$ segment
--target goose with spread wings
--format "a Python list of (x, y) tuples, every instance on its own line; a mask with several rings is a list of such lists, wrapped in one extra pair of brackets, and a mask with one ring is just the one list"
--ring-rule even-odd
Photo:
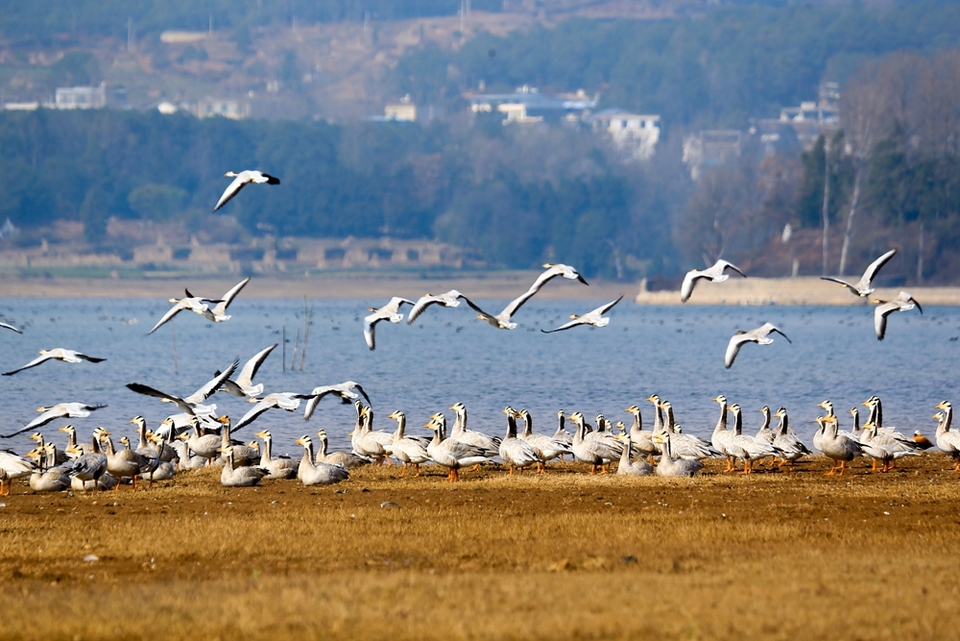
[(167, 301), (174, 304), (163, 316), (147, 334), (151, 334), (183, 310), (189, 310), (203, 316), (213, 322), (224, 322), (232, 317), (225, 312), (236, 296), (246, 285), (250, 280), (249, 276), (229, 290), (219, 299), (210, 299), (193, 295), (189, 290), (185, 288), (185, 297), (180, 299), (171, 298)]
[(202, 403), (216, 393), (235, 371), (239, 364), (239, 359), (235, 359), (231, 365), (189, 396), (182, 398), (139, 383), (132, 383), (125, 385), (129, 389), (137, 393), (160, 398), (162, 402), (169, 402), (174, 404), (184, 412), (192, 416), (203, 414), (207, 415), (213, 413), (216, 409), (216, 405), (202, 405)]
[(223, 391), (236, 396), (245, 397), (255, 397), (263, 392), (263, 384), (261, 383), (254, 385), (253, 380), (264, 361), (279, 344), (274, 342), (274, 344), (262, 350), (252, 357), (244, 364), (235, 380), (229, 379), (223, 382), (221, 389)]
[(725, 281), (729, 278), (729, 274), (724, 273), (727, 269), (731, 269), (746, 279), (746, 275), (738, 267), (726, 260), (718, 259), (715, 264), (703, 270), (690, 270), (684, 277), (681, 287), (681, 303), (687, 302), (692, 294), (697, 282), (702, 279), (709, 279), (715, 283), (720, 283)]
[(387, 320), (392, 323), (400, 323), (404, 315), (398, 312), (403, 304), (416, 305), (413, 301), (400, 297), (393, 297), (387, 304), (380, 308), (369, 308), (370, 314), (364, 318), (364, 336), (367, 346), (371, 351), (375, 349), (375, 327), (380, 321)]
[(549, 281), (554, 278), (560, 276), (566, 279), (579, 281), (585, 285), (590, 285), (574, 268), (563, 264), (548, 264), (544, 265), (545, 271), (540, 275), (525, 293), (508, 304), (503, 311), (496, 315), (489, 314), (473, 304), (467, 299), (463, 299), (479, 314), (478, 318), (486, 321), (497, 329), (511, 330), (517, 327), (516, 323), (512, 322), (512, 316)]
[(366, 401), (368, 405), (372, 405), (370, 398), (362, 387), (357, 383), (353, 381), (347, 381), (334, 385), (314, 387), (306, 404), (303, 419), (307, 420), (312, 416), (321, 399), (325, 396), (332, 394), (340, 398), (343, 403), (351, 403), (357, 400), (362, 396)]
[(922, 315), (923, 311), (921, 305), (907, 292), (901, 291), (895, 299), (888, 301), (874, 300), (878, 305), (875, 309), (875, 330), (878, 340), (884, 340), (887, 322), (887, 317), (894, 312), (904, 312), (912, 310), (915, 306)]
[(70, 402), (66, 403), (59, 403), (52, 406), (44, 406), (37, 408), (37, 412), (42, 414), (14, 433), (0, 435), (0, 438), (9, 438), (30, 430), (38, 428), (59, 418), (84, 418), (90, 415), (92, 411), (106, 407), (106, 404), (87, 404), (76, 402)]
[(251, 423), (262, 414), (268, 410), (276, 408), (285, 410), (289, 412), (295, 411), (299, 407), (301, 400), (312, 398), (311, 394), (300, 394), (289, 392), (279, 392), (269, 394), (261, 398), (251, 398), (247, 400), (251, 403), (256, 403), (233, 427), (234, 432), (238, 431)]
[(467, 302), (469, 306), (476, 309), (476, 307), (469, 299), (456, 289), (452, 289), (443, 294), (437, 295), (426, 294), (417, 300), (408, 314), (407, 323), (410, 324), (418, 317), (429, 307), (435, 304), (440, 304), (445, 307), (450, 308), (459, 307), (461, 299)]
[(866, 297), (874, 292), (872, 282), (881, 268), (898, 252), (897, 248), (890, 250), (882, 255), (869, 265), (860, 279), (855, 285), (838, 278), (829, 276), (822, 276), (821, 279), (839, 284), (847, 288), (854, 294), (860, 297)]
[(55, 348), (50, 350), (39, 350), (40, 356), (34, 359), (25, 365), (13, 370), (3, 373), (4, 376), (10, 376), (22, 371), (39, 365), (49, 360), (58, 360), (69, 363), (79, 363), (83, 361), (98, 363), (107, 359), (103, 358), (93, 357), (74, 350), (59, 348)]
[(609, 317), (602, 316), (622, 300), (623, 294), (617, 299), (583, 315), (579, 316), (574, 314), (570, 316), (572, 320), (552, 330), (540, 330), (544, 333), (552, 333), (566, 330), (581, 325), (592, 325), (596, 327), (606, 327), (610, 321)]
[(767, 336), (771, 333), (777, 333), (784, 337), (789, 343), (793, 343), (782, 331), (770, 323), (766, 323), (760, 327), (749, 331), (738, 330), (734, 336), (730, 339), (725, 355), (725, 367), (729, 369), (732, 365), (743, 345), (749, 342), (754, 342), (760, 345), (765, 345), (772, 344), (773, 340)]
[(213, 210), (215, 212), (237, 195), (244, 186), (251, 183), (276, 185), (280, 184), (280, 179), (257, 170), (245, 170), (238, 173), (231, 171), (226, 172), (223, 176), (235, 178), (224, 191)]

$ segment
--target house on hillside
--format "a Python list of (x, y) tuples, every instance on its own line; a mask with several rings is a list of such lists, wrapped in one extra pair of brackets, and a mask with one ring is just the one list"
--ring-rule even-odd
[(206, 118), (218, 116), (235, 120), (240, 120), (248, 118), (251, 112), (250, 102), (235, 100), (227, 99), (220, 99), (206, 98), (199, 101), (197, 108), (197, 117), (202, 118)]
[(471, 112), (475, 114), (497, 112), (505, 114), (504, 125), (513, 124), (536, 123), (545, 121), (554, 122), (569, 120), (579, 121), (581, 117), (597, 106), (598, 100), (596, 96), (590, 98), (582, 89), (573, 94), (558, 94), (554, 95), (542, 93), (535, 87), (524, 85), (513, 93), (503, 94), (468, 94), (464, 96), (470, 103)]
[(587, 117), (587, 121), (592, 127), (595, 132), (602, 133), (610, 137), (616, 146), (630, 154), (635, 160), (646, 160), (653, 156), (660, 134), (660, 116), (636, 114), (617, 109), (607, 109)]
[(738, 130), (702, 130), (698, 134), (687, 137), (683, 143), (683, 162), (688, 166), (692, 180), (698, 180), (702, 170), (705, 167), (718, 165), (741, 154), (746, 134)]
[(83, 109), (101, 109), (106, 107), (107, 103), (106, 86), (102, 83), (97, 87), (77, 87), (57, 88), (55, 94), (55, 100), (52, 106), (56, 109), (62, 110)]

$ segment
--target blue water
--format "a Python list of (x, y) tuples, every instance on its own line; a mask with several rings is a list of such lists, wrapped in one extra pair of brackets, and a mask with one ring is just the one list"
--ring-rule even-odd
[[(10, 433), (36, 416), (35, 407), (68, 401), (109, 404), (88, 418), (57, 421), (43, 428), (49, 439), (63, 442), (56, 428), (72, 421), (84, 441), (98, 424), (118, 434), (134, 434), (128, 419), (141, 413), (153, 427), (174, 410), (171, 406), (126, 390), (125, 383), (140, 382), (174, 394), (188, 395), (237, 357), (243, 361), (287, 333), (287, 371), (282, 371), (280, 347), (269, 357), (256, 378), (269, 391), (309, 392), (313, 387), (351, 379), (360, 383), (372, 398), (378, 429), (394, 429), (388, 413), (402, 408), (415, 434), (431, 415), (461, 401), (468, 407), (471, 427), (498, 434), (504, 430), (503, 406), (530, 409), (538, 431), (554, 431), (557, 408), (627, 421), (626, 406), (640, 404), (647, 426), (652, 422), (651, 404), (643, 401), (653, 392), (671, 401), (685, 432), (708, 436), (719, 414), (712, 398), (721, 393), (743, 406), (747, 432), (759, 427), (761, 405), (788, 407), (792, 426), (810, 443), (820, 400), (833, 399), (843, 427), (850, 422), (846, 410), (876, 393), (883, 399), (885, 424), (933, 433), (933, 405), (944, 399), (954, 400), (959, 379), (960, 309), (931, 307), (892, 315), (884, 342), (874, 336), (872, 308), (639, 306), (625, 301), (611, 312), (607, 328), (580, 328), (547, 336), (538, 330), (562, 325), (570, 313), (586, 313), (600, 301), (530, 301), (517, 315), (518, 329), (502, 332), (477, 319), (464, 304), (458, 309), (431, 308), (412, 325), (378, 324), (376, 352), (367, 351), (361, 332), (366, 309), (385, 300), (316, 300), (304, 370), (289, 368), (297, 328), (302, 326), (303, 300), (250, 300), (239, 297), (231, 307), (232, 320), (217, 325), (187, 311), (149, 337), (146, 333), (169, 306), (163, 300), (7, 299), (0, 306), (0, 317), (24, 329), (23, 336), (0, 330), (0, 366), (5, 372), (32, 360), (41, 348), (65, 347), (109, 359), (101, 364), (51, 362), (0, 380), (3, 402), (0, 432)], [(327, 396), (309, 423), (298, 413), (270, 410), (237, 436), (249, 440), (258, 429), (271, 429), (279, 452), (295, 452), (294, 439), (324, 427), (335, 449), (348, 449), (347, 436), (355, 417), (353, 408)], [(738, 329), (750, 329), (772, 321), (792, 339), (792, 345), (777, 335), (772, 346), (745, 345), (731, 371), (724, 368), (723, 358), (728, 339)], [(242, 399), (220, 393), (210, 400), (236, 421), (251, 407)], [(0, 443), (21, 453), (30, 448), (26, 434)], [(480, 306), (498, 311), (507, 301), (483, 301)], [(178, 358), (175, 370), (173, 354), (174, 331)]]

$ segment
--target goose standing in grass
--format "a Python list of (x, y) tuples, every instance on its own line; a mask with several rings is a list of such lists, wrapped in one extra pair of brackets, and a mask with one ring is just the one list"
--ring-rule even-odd
[(653, 464), (655, 455), (659, 454), (659, 449), (653, 441), (653, 430), (649, 431), (643, 430), (640, 406), (632, 405), (624, 411), (634, 416), (634, 420), (629, 430), (630, 440), (634, 455), (647, 455), (649, 464)]
[(429, 455), (426, 448), (429, 441), (425, 442), (405, 434), (406, 418), (402, 411), (396, 410), (387, 416), (397, 421), (397, 427), (393, 434), (392, 449), (393, 454), (403, 465), (400, 476), (404, 476), (408, 466), (413, 466), (415, 470), (415, 477), (420, 476), (420, 465), (429, 460)]
[(728, 268), (746, 278), (746, 276), (740, 269), (730, 262), (721, 259), (711, 266), (703, 270), (690, 270), (684, 277), (681, 287), (681, 303), (687, 302), (692, 294), (695, 287), (699, 280), (704, 279), (709, 279), (715, 283), (720, 283), (728, 280), (729, 274), (724, 273)]
[(720, 416), (713, 432), (711, 440), (712, 447), (726, 457), (727, 461), (727, 466), (724, 472), (730, 472), (734, 471), (734, 467), (733, 462), (736, 457), (735, 450), (731, 448), (732, 433), (727, 426), (727, 397), (720, 395), (712, 399), (720, 405)]
[(357, 412), (357, 419), (353, 431), (349, 434), (351, 438), (351, 445), (354, 452), (359, 455), (374, 460), (377, 466), (381, 465), (386, 457), (388, 465), (389, 459), (383, 443), (367, 429), (367, 414), (368, 408), (357, 400), (354, 404)]
[(738, 330), (730, 340), (725, 353), (725, 367), (728, 369), (732, 366), (742, 346), (749, 342), (754, 342), (760, 345), (768, 345), (773, 343), (773, 339), (767, 337), (771, 333), (777, 333), (784, 337), (789, 343), (793, 343), (782, 331), (770, 323), (766, 323), (760, 327), (749, 331)]
[(608, 325), (610, 320), (609, 317), (602, 316), (622, 300), (623, 294), (615, 300), (580, 316), (573, 314), (569, 316), (572, 320), (552, 330), (540, 330), (544, 333), (552, 333), (567, 330), (580, 325), (591, 325), (597, 327), (604, 327)]
[(646, 476), (653, 474), (653, 466), (644, 460), (632, 460), (632, 437), (629, 431), (624, 430), (624, 432), (616, 437), (624, 443), (623, 449), (616, 473), (619, 475)]
[(137, 426), (138, 442), (137, 453), (147, 458), (159, 457), (160, 461), (167, 462), (174, 461), (178, 456), (175, 450), (165, 443), (161, 438), (155, 439), (149, 439), (151, 433), (147, 430), (146, 421), (143, 417), (138, 415), (130, 420), (129, 423)]
[(35, 367), (50, 360), (57, 360), (68, 363), (78, 363), (85, 361), (93, 363), (97, 363), (105, 361), (107, 359), (90, 356), (77, 351), (63, 348), (54, 348), (50, 350), (40, 349), (40, 356), (34, 359), (28, 363), (16, 369), (3, 373), (4, 376), (10, 376), (22, 371)]
[(354, 381), (345, 381), (345, 382), (333, 385), (315, 387), (310, 394), (311, 398), (307, 400), (303, 417), (305, 421), (310, 418), (324, 396), (333, 395), (341, 399), (341, 403), (348, 404), (357, 401), (362, 397), (368, 405), (373, 405), (368, 395), (360, 385)]
[(276, 185), (280, 184), (280, 179), (271, 175), (265, 173), (258, 170), (244, 170), (239, 172), (228, 171), (223, 176), (233, 178), (220, 197), (213, 210), (215, 212), (237, 195), (244, 186), (248, 184), (263, 184)]
[(97, 435), (104, 447), (107, 458), (107, 471), (121, 482), (124, 477), (130, 477), (132, 481), (132, 489), (136, 490), (138, 477), (142, 471), (147, 469), (149, 463), (147, 459), (127, 447), (119, 450), (115, 449), (110, 432), (98, 426)]
[(224, 457), (225, 462), (221, 472), (221, 485), (225, 487), (247, 487), (259, 485), (262, 479), (269, 473), (268, 470), (259, 467), (249, 466), (236, 467), (233, 454), (233, 446), (228, 446), (225, 451), (221, 453)]
[(778, 453), (772, 444), (750, 435), (742, 434), (742, 412), (739, 404), (734, 404), (728, 409), (734, 416), (734, 423), (733, 434), (731, 438), (731, 450), (737, 452), (737, 457), (743, 461), (744, 467), (742, 474), (749, 474), (753, 472), (753, 462), (769, 457), (776, 457)]
[(107, 472), (107, 456), (100, 451), (98, 439), (94, 438), (92, 442), (96, 449), (86, 453), (74, 444), (68, 445), (66, 451), (73, 459), (69, 469), (73, 480), (79, 484), (79, 489), (83, 491), (90, 489), (97, 489), (100, 480)]
[(259, 467), (268, 470), (266, 478), (277, 479), (290, 479), (296, 477), (297, 473), (297, 466), (296, 462), (289, 458), (274, 458), (272, 455), (272, 434), (268, 431), (264, 430), (256, 433), (255, 435), (263, 440), (263, 446), (259, 463)]
[(758, 439), (767, 443), (773, 444), (776, 435), (770, 427), (771, 421), (771, 411), (768, 405), (764, 405), (760, 410), (763, 417), (763, 421), (755, 436)]
[(370, 308), (367, 310), (371, 313), (364, 318), (364, 337), (369, 350), (374, 351), (376, 346), (375, 333), (376, 325), (381, 321), (386, 320), (392, 323), (400, 323), (403, 318), (403, 314), (398, 312), (403, 304), (416, 305), (413, 301), (400, 297), (393, 297), (387, 304), (379, 308)]
[[(553, 438), (566, 444), (572, 447), (573, 435), (566, 431), (565, 426), (565, 413), (563, 409), (559, 409), (557, 412), (558, 422), (558, 426), (554, 433)], [(564, 455), (562, 453), (559, 460), (564, 461)]]
[[(828, 398), (817, 405), (826, 411), (826, 416), (823, 418), (830, 419), (835, 418), (835, 411), (833, 403)], [(825, 433), (823, 429), (818, 429), (813, 436), (813, 444), (815, 448), (822, 451), (822, 439)], [(858, 437), (853, 437), (856, 442)]]
[(435, 295), (427, 294), (416, 301), (413, 306), (408, 315), (407, 324), (410, 324), (424, 312), (429, 307), (435, 304), (439, 304), (447, 308), (455, 308), (459, 306), (461, 299), (467, 302), (470, 307), (476, 309), (476, 306), (465, 296), (456, 289), (453, 289), (443, 294)]
[(376, 440), (382, 446), (384, 453), (383, 460), (388, 466), (392, 466), (390, 458), (393, 454), (393, 433), (380, 430), (373, 430), (374, 416), (374, 410), (369, 406), (364, 406), (362, 420), (362, 429), (365, 434), (364, 438)]
[(822, 276), (821, 279), (839, 284), (850, 290), (853, 294), (859, 297), (866, 297), (874, 292), (872, 282), (881, 268), (897, 253), (898, 249), (895, 248), (883, 254), (868, 266), (864, 273), (856, 284), (852, 284), (844, 280), (835, 277), (827, 276)]
[(777, 416), (780, 422), (775, 432), (775, 436), (773, 444), (779, 453), (780, 461), (778, 465), (778, 469), (788, 463), (792, 469), (795, 462), (804, 456), (813, 454), (803, 443), (789, 425), (789, 421), (787, 411), (784, 407), (780, 407), (774, 416)]
[(275, 343), (256, 354), (244, 364), (235, 380), (228, 379), (223, 382), (220, 389), (225, 392), (238, 397), (255, 397), (261, 394), (264, 388), (262, 383), (254, 384), (253, 379), (265, 360), (279, 344)]
[(487, 458), (492, 458), (498, 455), (501, 438), (496, 436), (491, 436), (473, 429), (469, 429), (467, 425), (468, 414), (465, 406), (462, 402), (458, 402), (449, 408), (455, 412), (456, 419), (450, 431), (449, 438), (472, 445), (481, 449)]
[(0, 495), (5, 496), (10, 494), (10, 485), (11, 481), (31, 474), (34, 470), (33, 466), (25, 459), (6, 451), (0, 450)]
[(328, 440), (326, 432), (322, 429), (317, 432), (319, 446), (316, 453), (315, 460), (318, 463), (325, 463), (333, 465), (338, 465), (349, 470), (359, 466), (371, 464), (373, 460), (369, 458), (350, 452), (328, 451)]
[[(575, 459), (592, 465), (591, 474), (606, 473), (610, 462), (619, 458), (622, 452), (622, 446), (618, 449), (605, 439), (601, 438), (589, 438), (590, 434), (596, 434), (587, 430), (587, 425), (581, 412), (574, 412), (569, 417), (576, 427), (572, 443), (572, 449)], [(609, 439), (619, 444), (614, 437), (607, 435)]]
[(59, 418), (84, 418), (89, 416), (92, 411), (106, 407), (106, 404), (86, 404), (74, 402), (68, 403), (59, 403), (53, 406), (43, 406), (36, 409), (41, 415), (31, 421), (24, 427), (10, 434), (0, 435), (0, 438), (9, 438), (39, 427)]
[(478, 318), (484, 320), (498, 329), (512, 330), (518, 325), (512, 321), (512, 316), (549, 281), (554, 278), (560, 276), (566, 279), (579, 281), (585, 285), (589, 285), (585, 279), (572, 267), (562, 264), (544, 264), (545, 271), (540, 275), (526, 292), (511, 302), (497, 315), (489, 314), (465, 299), (468, 304), (479, 314)]
[(137, 393), (158, 398), (163, 402), (172, 403), (182, 411), (192, 416), (211, 415), (216, 409), (216, 405), (203, 405), (201, 404), (215, 394), (234, 372), (239, 364), (239, 359), (235, 359), (231, 365), (190, 395), (183, 398), (163, 392), (149, 386), (138, 383), (130, 383), (125, 386), (129, 389)]
[(349, 472), (341, 466), (320, 462), (315, 462), (314, 458), (312, 441), (309, 436), (305, 435), (296, 440), (296, 444), (302, 446), (304, 450), (297, 472), (297, 477), (304, 486), (336, 484), (349, 478)]
[(487, 458), (483, 450), (473, 445), (447, 438), (445, 416), (441, 413), (435, 413), (423, 428), (434, 431), (434, 435), (427, 447), (427, 451), (433, 461), (438, 464), (449, 469), (448, 480), (453, 481), (459, 481), (459, 470), (461, 466), (478, 464), (484, 462)]
[(26, 455), (29, 458), (36, 458), (38, 462), (38, 468), (31, 473), (29, 480), (29, 486), (33, 492), (59, 492), (70, 488), (70, 478), (65, 469), (56, 465), (57, 453), (55, 445), (51, 443), (44, 443)]
[(662, 421), (661, 429), (671, 434), (671, 447), (674, 455), (678, 458), (689, 460), (700, 460), (721, 455), (710, 442), (690, 434), (685, 434), (677, 429), (673, 408), (669, 401), (662, 401), (658, 407), (663, 410), (665, 417)]
[(887, 317), (894, 312), (905, 312), (917, 308), (922, 315), (923, 313), (921, 305), (907, 292), (901, 291), (896, 298), (889, 301), (885, 301), (876, 299), (873, 302), (878, 304), (874, 311), (875, 330), (878, 340), (883, 340), (885, 336), (887, 321)]
[(673, 456), (671, 445), (672, 435), (668, 432), (662, 431), (654, 435), (654, 442), (660, 445), (662, 454), (660, 460), (655, 468), (655, 472), (657, 476), (668, 477), (692, 477), (698, 473), (703, 469), (704, 465), (701, 461), (697, 460), (676, 459)]
[(248, 402), (255, 404), (236, 424), (233, 428), (235, 432), (248, 425), (265, 412), (271, 409), (280, 409), (290, 412), (294, 412), (299, 408), (301, 400), (311, 398), (311, 394), (301, 394), (290, 392), (277, 392), (266, 395), (262, 398), (248, 398)]
[(538, 464), (538, 470), (542, 473), (543, 461), (531, 445), (525, 441), (518, 438), (516, 420), (519, 413), (508, 405), (503, 411), (507, 418), (507, 427), (505, 435), (501, 440), (499, 447), (499, 454), (501, 459), (509, 468), (509, 476), (513, 476), (514, 469), (518, 468), (521, 474), (524, 468), (534, 464)]
[(960, 471), (960, 433), (952, 430), (952, 404), (948, 401), (944, 400), (935, 407), (941, 411), (934, 415), (939, 421), (935, 437), (936, 446), (955, 460), (954, 471)]
[(890, 469), (891, 463), (895, 460), (907, 456), (919, 456), (920, 452), (918, 447), (911, 441), (898, 438), (892, 434), (880, 432), (876, 424), (868, 422), (863, 426), (860, 442), (866, 452), (867, 447), (872, 446), (879, 450), (880, 457), (870, 456), (874, 459), (873, 472), (876, 468), (876, 463), (879, 459), (882, 464), (881, 473), (887, 473)]
[(828, 417), (817, 417), (816, 421), (819, 425), (820, 439), (820, 448), (824, 455), (833, 460), (833, 465), (831, 470), (825, 474), (831, 477), (835, 474), (842, 476), (845, 470), (846, 464), (864, 453), (860, 443), (848, 436), (838, 433), (837, 420), (835, 416)]
[(538, 471), (543, 474), (546, 463), (567, 453), (572, 453), (570, 443), (542, 434), (533, 433), (533, 420), (529, 410), (521, 409), (518, 413), (518, 417), (524, 420), (524, 427), (518, 438), (526, 442), (533, 448), (541, 462), (538, 465)]

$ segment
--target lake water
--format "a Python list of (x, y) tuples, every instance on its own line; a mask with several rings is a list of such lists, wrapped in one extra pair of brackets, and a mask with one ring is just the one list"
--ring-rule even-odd
[[(761, 405), (788, 408), (792, 425), (809, 445), (822, 399), (834, 400), (843, 428), (850, 423), (846, 410), (877, 393), (884, 400), (884, 423), (932, 434), (934, 405), (945, 398), (954, 401), (960, 378), (960, 308), (934, 308), (891, 315), (884, 342), (873, 335), (873, 308), (638, 306), (626, 300), (611, 311), (610, 326), (600, 329), (586, 327), (548, 335), (540, 333), (600, 304), (592, 301), (530, 301), (515, 317), (519, 328), (502, 332), (475, 318), (465, 304), (456, 309), (430, 308), (414, 325), (381, 323), (377, 328), (377, 351), (367, 351), (362, 334), (362, 317), (382, 300), (308, 300), (314, 312), (303, 372), (289, 365), (297, 328), (303, 325), (303, 300), (246, 300), (242, 295), (231, 305), (232, 320), (217, 325), (187, 311), (149, 337), (146, 333), (169, 307), (163, 300), (7, 299), (0, 306), (0, 317), (24, 329), (23, 335), (0, 331), (0, 366), (5, 372), (32, 360), (41, 348), (65, 347), (108, 359), (101, 364), (51, 362), (0, 380), (4, 400), (0, 431), (7, 434), (33, 419), (38, 406), (70, 401), (109, 404), (86, 419), (56, 421), (42, 429), (50, 439), (63, 443), (57, 427), (73, 421), (83, 441), (97, 424), (119, 434), (134, 434), (128, 419), (141, 413), (153, 428), (174, 408), (125, 389), (124, 384), (136, 381), (181, 396), (188, 395), (237, 357), (243, 362), (287, 333), (287, 372), (282, 370), (279, 346), (257, 374), (267, 391), (309, 392), (313, 387), (351, 379), (360, 383), (372, 398), (377, 428), (392, 430), (396, 424), (385, 417), (396, 408), (408, 414), (408, 431), (419, 435), (430, 414), (462, 401), (468, 408), (471, 427), (499, 435), (505, 428), (504, 405), (531, 410), (537, 430), (553, 433), (557, 409), (580, 410), (591, 420), (600, 411), (613, 421), (631, 419), (623, 410), (634, 402), (642, 407), (645, 426), (652, 424), (652, 405), (644, 401), (652, 392), (671, 401), (685, 432), (709, 437), (719, 413), (712, 398), (721, 393), (744, 408), (746, 432), (759, 428)], [(259, 428), (273, 431), (277, 451), (299, 454), (293, 442), (299, 435), (326, 428), (334, 449), (346, 449), (355, 414), (352, 407), (327, 396), (308, 423), (297, 413), (270, 410), (237, 436), (248, 441)], [(723, 358), (728, 339), (738, 329), (753, 329), (769, 320), (791, 337), (792, 345), (776, 334), (773, 346), (745, 345), (731, 370), (724, 369)], [(220, 393), (210, 400), (236, 421), (251, 407), (243, 399)], [(0, 443), (22, 454), (31, 446), (25, 434)], [(481, 306), (498, 312), (507, 301), (482, 301)], [(173, 355), (174, 331), (178, 358), (175, 370)]]

